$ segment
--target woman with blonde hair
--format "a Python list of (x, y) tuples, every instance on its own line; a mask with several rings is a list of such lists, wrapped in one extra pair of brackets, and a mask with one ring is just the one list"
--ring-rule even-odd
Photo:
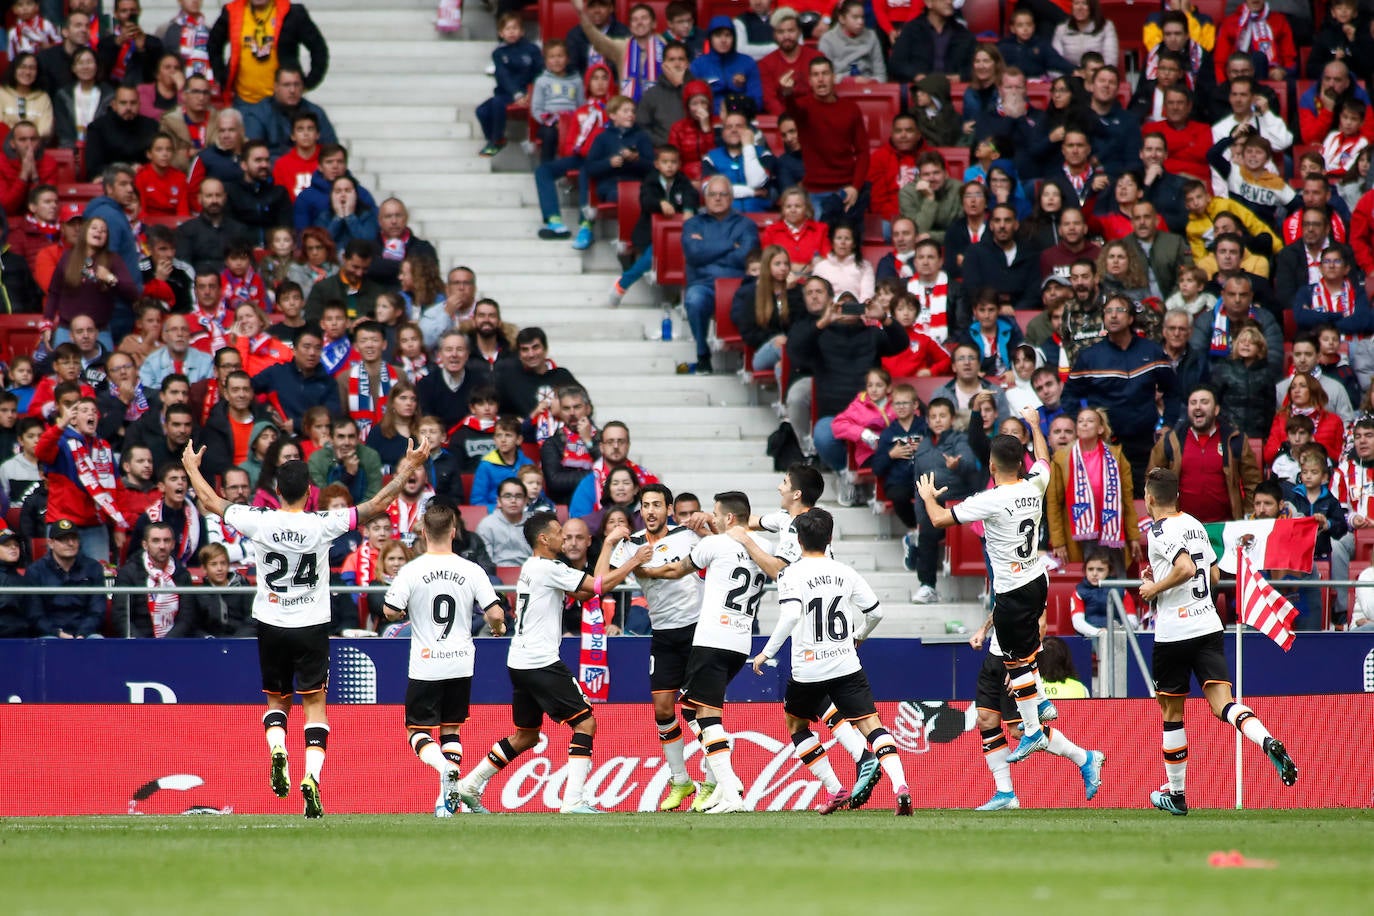
[(1268, 348), (1262, 332), (1253, 324), (1246, 324), (1234, 337), (1229, 358), (1214, 363), (1211, 370), (1211, 382), (1224, 419), (1248, 438), (1262, 438), (1269, 433), (1275, 412), (1276, 378), (1268, 363)]
[(1105, 410), (1085, 406), (1076, 414), (1076, 439), (1070, 447), (1057, 450), (1052, 456), (1050, 480), (1044, 502), (1052, 556), (1062, 563), (1080, 563), (1088, 549), (1097, 546), (1110, 549), (1118, 556), (1121, 549), (1129, 545), (1132, 558), (1138, 560), (1144, 556), (1133, 498), (1131, 467), (1119, 447), (1110, 444), (1112, 432)]
[(828, 226), (814, 218), (814, 211), (808, 194), (801, 187), (793, 187), (782, 192), (776, 204), (782, 218), (765, 227), (760, 234), (760, 245), (764, 247), (780, 246), (786, 250), (791, 260), (793, 274), (797, 277), (806, 274), (815, 263), (831, 252)]

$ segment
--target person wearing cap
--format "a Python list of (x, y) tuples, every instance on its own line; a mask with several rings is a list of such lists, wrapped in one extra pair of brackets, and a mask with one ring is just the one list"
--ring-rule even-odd
[(691, 70), (694, 77), (703, 80), (712, 88), (716, 111), (739, 111), (750, 117), (763, 110), (763, 93), (759, 67), (752, 57), (737, 51), (735, 47), (736, 37), (733, 23), (728, 16), (718, 15), (711, 19), (708, 27), (709, 51), (693, 60)]
[[(172, 555), (175, 538), (173, 526), (165, 521), (148, 524), (142, 534), (141, 549), (134, 550), (117, 572), (115, 586), (159, 588), (174, 587), (188, 591), (195, 585), (190, 574), (182, 563)], [(146, 638), (161, 638), (187, 635), (190, 620), (182, 621), (183, 595), (178, 593), (150, 593), (145, 596), (118, 594), (112, 598), (111, 621), (116, 635), (123, 637)]]
[(45, 471), (48, 492), (47, 517), (49, 522), (64, 521), (73, 526), (84, 554), (99, 562), (108, 562), (110, 554), (108, 523), (116, 525), (116, 542), (121, 544), (131, 524), (120, 511), (115, 500), (116, 472), (109, 443), (97, 436), (98, 410), (94, 397), (81, 397), (73, 404), (59, 404), (53, 425), (42, 433), (34, 453)]
[(655, 147), (672, 142), (670, 135), (672, 128), (686, 116), (686, 109), (690, 54), (688, 47), (677, 41), (670, 41), (665, 45), (659, 79), (654, 85), (645, 90), (636, 109), (636, 124), (648, 133)]
[[(103, 564), (82, 551), (82, 529), (69, 518), (50, 516), (53, 520), (47, 526), (47, 553), (28, 566), (24, 579), (25, 586), (31, 588), (87, 588), (105, 586)], [(41, 637), (72, 638), (99, 638), (105, 614), (106, 597), (100, 592), (84, 593), (65, 592), (56, 594), (32, 594), (27, 597), (29, 623), (33, 635)]]
[(0, 530), (0, 638), (29, 638), (32, 634), (32, 627), (23, 596), (7, 590), (24, 586), (24, 577), (17, 571), (22, 552), (22, 545), (18, 534), (10, 528)]
[(80, 205), (73, 203), (62, 204), (59, 213), (61, 231), (57, 241), (39, 249), (32, 257), (32, 275), (40, 289), (46, 291), (50, 286), (58, 264), (65, 253), (71, 249), (81, 235), (84, 227), (84, 221)]
[(810, 63), (821, 55), (813, 46), (802, 44), (802, 33), (797, 12), (790, 7), (784, 6), (773, 13), (770, 20), (776, 48), (759, 60), (758, 65), (764, 96), (763, 114), (781, 115), (784, 110), (784, 102), (779, 92), (779, 81), (785, 73), (792, 73), (795, 82), (793, 94), (799, 98), (811, 94), (807, 78)]

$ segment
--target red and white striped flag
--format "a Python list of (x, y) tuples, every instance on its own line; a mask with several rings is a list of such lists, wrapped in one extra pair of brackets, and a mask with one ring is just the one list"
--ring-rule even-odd
[(1237, 579), (1239, 614), (1241, 621), (1265, 634), (1286, 652), (1290, 650), (1295, 638), (1292, 625), (1298, 611), (1254, 567), (1247, 552), (1239, 549)]

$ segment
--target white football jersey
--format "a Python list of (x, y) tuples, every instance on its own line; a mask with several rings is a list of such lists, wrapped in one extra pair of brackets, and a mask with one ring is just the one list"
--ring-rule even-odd
[(586, 574), (559, 561), (532, 556), (522, 565), (517, 587), (516, 623), (507, 661), (508, 667), (525, 670), (541, 668), (559, 662), (559, 651), (562, 635), (562, 617), (567, 595), (579, 588)]
[[(802, 557), (802, 550), (796, 535), (794, 526), (795, 518), (787, 510), (779, 509), (759, 517), (759, 525), (761, 529), (778, 535), (777, 542), (772, 554), (790, 565)], [(833, 557), (830, 545), (826, 547), (826, 557)]]
[[(862, 669), (854, 644), (857, 617), (873, 614), (880, 603), (868, 583), (848, 566), (830, 558), (802, 557), (787, 567), (778, 579), (779, 604), (782, 616), (763, 653), (773, 658), (786, 638), (791, 637), (791, 679), (803, 683), (822, 682), (855, 673)], [(861, 633), (865, 636), (871, 627), (866, 621)]]
[(996, 593), (1008, 593), (1046, 574), (1038, 549), (1038, 540), (1045, 492), (1049, 481), (1049, 465), (1043, 461), (1036, 461), (1025, 478), (1011, 484), (1000, 485), (977, 493), (952, 508), (956, 522), (961, 524), (983, 520), (985, 532), (985, 544), (993, 574), (993, 588)]
[[(753, 624), (757, 615), (767, 577), (753, 561), (744, 546), (725, 535), (712, 535), (699, 540), (690, 553), (691, 562), (699, 569), (706, 570), (701, 608), (692, 645), (717, 648), (750, 654)], [(751, 533), (751, 538), (766, 552), (769, 544), (759, 536)]]
[(412, 680), (433, 681), (473, 676), (474, 648), (471, 633), (471, 613), (474, 602), (483, 610), (500, 603), (484, 571), (476, 564), (452, 554), (444, 555), (424, 554), (404, 565), (397, 574), (385, 596), (385, 605), (407, 612), (411, 625), (411, 643), (408, 674)]
[(333, 540), (357, 526), (356, 508), (314, 512), (294, 512), (230, 504), (223, 519), (256, 544), (258, 588), (252, 612), (254, 618), (273, 626), (299, 628), (329, 623), (331, 619), (329, 587), (329, 550)]
[(1155, 580), (1160, 581), (1169, 574), (1179, 554), (1189, 554), (1197, 568), (1195, 575), (1187, 581), (1156, 596), (1155, 642), (1176, 642), (1223, 630), (1211, 593), (1210, 582), (1210, 567), (1218, 561), (1205, 528), (1192, 516), (1182, 512), (1153, 520), (1148, 545), (1148, 558)]
[[(678, 579), (653, 579), (645, 577), (636, 577), (636, 583), (646, 597), (651, 624), (655, 630), (680, 628), (695, 624), (700, 611), (702, 588), (700, 576), (689, 575)], [(687, 557), (700, 538), (695, 532), (682, 525), (667, 530), (662, 538), (653, 544), (653, 556), (643, 567), (652, 568), (676, 562)], [(611, 565), (615, 568), (625, 564), (639, 547), (648, 543), (646, 532), (642, 529), (629, 538), (617, 544), (612, 554)]]

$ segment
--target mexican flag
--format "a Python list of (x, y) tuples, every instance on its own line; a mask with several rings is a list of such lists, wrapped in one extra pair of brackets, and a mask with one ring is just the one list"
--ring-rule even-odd
[(1257, 570), (1283, 569), (1310, 572), (1313, 566), (1313, 557), (1317, 533), (1317, 521), (1312, 518), (1253, 520), (1205, 524), (1214, 551), (1219, 558), (1220, 570), (1234, 575), (1237, 571), (1237, 545), (1249, 537), (1249, 546), (1247, 551), (1250, 561)]

